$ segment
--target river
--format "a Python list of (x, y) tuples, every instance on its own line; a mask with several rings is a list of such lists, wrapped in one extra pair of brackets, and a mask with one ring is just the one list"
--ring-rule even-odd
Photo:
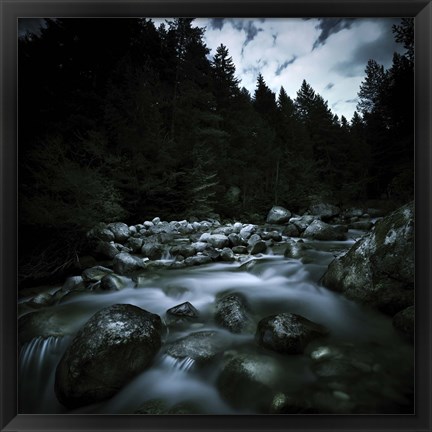
[[(226, 290), (242, 293), (248, 301), (255, 322), (266, 316), (284, 312), (296, 313), (329, 328), (329, 335), (322, 340), (313, 341), (303, 355), (283, 355), (264, 350), (265, 354), (275, 359), (281, 367), (273, 385), (276, 393), (290, 389), (294, 394), (299, 392), (314, 405), (325, 406), (330, 403), (336, 413), (404, 412), (412, 409), (414, 355), (412, 346), (404, 341), (395, 331), (390, 318), (369, 308), (358, 305), (320, 285), (320, 279), (335, 256), (350, 247), (363, 232), (350, 230), (348, 241), (305, 241), (309, 248), (302, 260), (290, 259), (272, 252), (247, 259), (256, 261), (245, 271), (240, 262), (211, 264), (172, 270), (162, 268), (155, 270), (136, 281), (129, 280), (129, 285), (121, 291), (105, 293), (81, 293), (53, 307), (68, 325), (69, 333), (74, 334), (94, 313), (107, 306), (120, 303), (132, 304), (163, 317), (168, 309), (188, 300), (200, 313), (199, 319), (185, 327), (172, 328), (163, 335), (164, 344), (200, 330), (218, 330), (229, 343), (231, 351), (239, 353), (264, 352), (255, 343), (253, 334), (234, 335), (217, 327), (213, 320), (215, 297)], [(33, 339), (22, 347), (19, 358), (19, 413), (133, 413), (144, 402), (155, 398), (163, 400), (169, 407), (184, 400), (197, 404), (202, 412), (210, 414), (252, 414), (256, 412), (250, 407), (234, 408), (221, 396), (216, 384), (223, 362), (221, 357), (206, 367), (198, 367), (192, 359), (177, 360), (164, 354), (162, 349), (151, 366), (108, 401), (76, 410), (68, 410), (57, 402), (53, 389), (56, 366), (71, 340), (72, 336)], [(316, 359), (330, 350), (336, 353), (327, 363), (316, 363)], [(350, 365), (346, 372), (334, 365)]]

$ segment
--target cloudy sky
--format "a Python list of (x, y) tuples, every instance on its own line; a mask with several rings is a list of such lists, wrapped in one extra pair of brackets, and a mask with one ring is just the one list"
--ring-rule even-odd
[(365, 66), (370, 57), (386, 67), (391, 66), (394, 51), (402, 52), (404, 47), (395, 43), (392, 32), (392, 25), (400, 23), (400, 19), (349, 19), (333, 18), (311, 19), (287, 19), (283, 18), (261, 19), (199, 19), (195, 20), (199, 27), (206, 27), (205, 39), (213, 57), (217, 47), (222, 43), (227, 46), (236, 66), (237, 75), (241, 80), (241, 85), (245, 87), (253, 94), (256, 86), (257, 75), (261, 72), (268, 86), (277, 94), (282, 85), (291, 98), (295, 98), (304, 78), (327, 101), (334, 114), (343, 115), (350, 121), (356, 108), (359, 86), (364, 77)]
[[(356, 108), (359, 86), (365, 75), (364, 71), (368, 60), (372, 58), (387, 68), (391, 66), (393, 53), (403, 51), (403, 46), (395, 43), (391, 26), (400, 22), (398, 18), (363, 18), (359, 19), (331, 18), (304, 19), (300, 18), (273, 18), (267, 19), (223, 18), (211, 19), (199, 18), (194, 22), (197, 26), (206, 28), (205, 41), (210, 51), (210, 58), (214, 55), (218, 46), (222, 43), (227, 46), (235, 64), (238, 78), (241, 78), (241, 85), (247, 88), (253, 96), (256, 85), (257, 76), (261, 71), (268, 86), (277, 94), (282, 86), (294, 100), (304, 78), (327, 101), (333, 113), (344, 116), (350, 121)], [(20, 34), (26, 31), (37, 32), (43, 19), (28, 19), (20, 28)], [(166, 19), (154, 19), (157, 26)]]

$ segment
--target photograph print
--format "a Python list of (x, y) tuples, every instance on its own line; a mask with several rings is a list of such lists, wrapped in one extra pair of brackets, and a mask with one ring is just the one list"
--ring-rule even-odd
[(246, 415), (263, 414), (414, 414), (414, 20), (409, 18), (142, 18), (19, 18), (18, 23), (18, 412), (22, 414)]

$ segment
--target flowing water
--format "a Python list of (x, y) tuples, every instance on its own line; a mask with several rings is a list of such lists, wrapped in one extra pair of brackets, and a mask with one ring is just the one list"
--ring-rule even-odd
[[(61, 317), (67, 317), (67, 333), (72, 335), (95, 313), (105, 307), (119, 303), (132, 304), (164, 317), (167, 309), (187, 301), (193, 304), (200, 314), (199, 319), (189, 325), (170, 330), (163, 336), (165, 344), (200, 330), (218, 330), (230, 345), (230, 350), (246, 353), (264, 352), (277, 360), (281, 371), (273, 382), (275, 394), (289, 388), (291, 392), (306, 392), (306, 398), (324, 405), (328, 399), (334, 406), (340, 404), (340, 412), (360, 412), (364, 406), (365, 412), (403, 410), (410, 410), (413, 388), (413, 348), (396, 333), (389, 318), (368, 308), (360, 306), (320, 286), (320, 279), (335, 256), (352, 245), (354, 240), (343, 242), (307, 241), (310, 248), (302, 260), (289, 259), (279, 255), (259, 255), (247, 271), (239, 269), (240, 263), (215, 263), (202, 266), (171, 270), (161, 268), (132, 282), (122, 291), (106, 293), (82, 293), (52, 307)], [(216, 384), (222, 363), (220, 359), (206, 367), (198, 367), (192, 358), (176, 359), (160, 352), (149, 369), (138, 376), (111, 399), (103, 403), (70, 412), (57, 402), (53, 389), (55, 368), (73, 336), (34, 339), (21, 348), (19, 376), (20, 413), (133, 413), (145, 401), (157, 398), (165, 401), (168, 406), (187, 401), (194, 403), (205, 413), (220, 414), (253, 413), (253, 409), (233, 409), (221, 396)], [(213, 320), (215, 299), (218, 294), (226, 291), (236, 291), (246, 297), (256, 323), (263, 317), (283, 312), (292, 312), (326, 326), (330, 332), (323, 341), (313, 341), (303, 355), (282, 355), (257, 348), (253, 334), (234, 335), (217, 327)], [(329, 363), (323, 363), (317, 368), (313, 361), (330, 350), (340, 353)], [(358, 373), (338, 375), (334, 365), (347, 364)], [(360, 232), (350, 232), (351, 236), (359, 237)]]

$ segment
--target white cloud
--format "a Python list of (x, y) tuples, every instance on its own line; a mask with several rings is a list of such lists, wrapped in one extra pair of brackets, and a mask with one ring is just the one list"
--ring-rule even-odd
[[(241, 85), (246, 87), (253, 95), (258, 73), (262, 73), (267, 84), (277, 94), (282, 85), (293, 99), (304, 79), (328, 101), (330, 107), (335, 114), (342, 115), (350, 119), (355, 109), (359, 86), (364, 77), (364, 69), (369, 58), (374, 58), (388, 68), (395, 46), (390, 29), (393, 22), (387, 19), (360, 19), (352, 21), (349, 27), (328, 34), (324, 42), (313, 49), (314, 45), (321, 33), (318, 19), (292, 19), (279, 18), (260, 21), (255, 19), (225, 19), (221, 28), (212, 28), (208, 19), (197, 19), (196, 24), (202, 27), (206, 26), (205, 40), (213, 56), (217, 47), (222, 43), (227, 46), (236, 66), (237, 74), (242, 81)], [(251, 25), (261, 31), (249, 33)], [(282, 68), (283, 64), (292, 62), (286, 68)]]

